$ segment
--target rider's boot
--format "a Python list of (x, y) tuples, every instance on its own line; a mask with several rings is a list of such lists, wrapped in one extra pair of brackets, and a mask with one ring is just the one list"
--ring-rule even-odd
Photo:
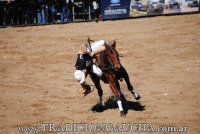
[(84, 96), (85, 96), (90, 93), (91, 93), (91, 87), (89, 85), (88, 86), (86, 82), (83, 82), (81, 85), (83, 89), (83, 92)]

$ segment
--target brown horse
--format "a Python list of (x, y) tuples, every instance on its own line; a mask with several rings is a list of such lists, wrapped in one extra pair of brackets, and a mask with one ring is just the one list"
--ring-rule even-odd
[[(127, 85), (127, 87), (132, 94), (133, 94), (136, 100), (140, 99), (140, 96), (134, 91), (133, 87), (130, 82), (128, 74), (123, 66), (121, 65), (119, 57), (119, 54), (116, 49), (116, 43), (117, 42), (113, 41), (110, 43), (105, 45), (105, 50), (100, 53), (100, 56), (97, 61), (98, 61), (99, 64), (98, 65), (103, 72), (103, 77), (102, 75), (101, 80), (105, 83), (109, 84), (114, 94), (117, 99), (117, 103), (119, 108), (120, 114), (120, 116), (124, 116), (126, 115), (123, 108), (122, 103), (122, 101), (125, 101), (125, 98), (123, 94), (120, 89), (120, 87), (119, 80), (125, 79), (124, 80), (126, 81)], [(95, 85), (96, 89), (97, 87), (100, 103), (101, 106), (102, 104), (102, 99), (103, 91), (100, 84), (100, 79), (96, 74), (92, 73), (90, 73), (90, 76)]]

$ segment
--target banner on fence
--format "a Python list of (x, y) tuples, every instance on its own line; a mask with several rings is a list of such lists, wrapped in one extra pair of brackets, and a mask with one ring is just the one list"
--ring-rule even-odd
[(121, 18), (125, 18), (129, 17), (130, 11), (130, 0), (102, 0), (101, 3), (102, 1), (101, 6), (101, 11), (102, 19), (108, 19)]

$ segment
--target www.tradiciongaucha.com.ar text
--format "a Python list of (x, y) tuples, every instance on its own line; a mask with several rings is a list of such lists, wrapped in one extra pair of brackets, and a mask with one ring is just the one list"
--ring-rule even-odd
[(38, 126), (18, 126), (17, 128), (19, 132), (186, 132), (188, 131), (188, 127), (186, 126), (154, 126), (153, 124), (141, 123), (120, 123), (116, 124), (108, 123), (62, 123), (55, 125), (57, 124), (51, 123), (42, 123)]

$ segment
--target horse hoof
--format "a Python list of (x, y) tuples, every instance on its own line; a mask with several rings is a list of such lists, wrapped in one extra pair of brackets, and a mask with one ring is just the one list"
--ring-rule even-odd
[(140, 98), (140, 95), (139, 94), (138, 96), (134, 98), (137, 100), (141, 99)]
[(124, 111), (120, 111), (120, 117), (126, 117), (126, 115)]
[(138, 100), (140, 99), (140, 95), (135, 92), (136, 93), (132, 93), (135, 99)]

